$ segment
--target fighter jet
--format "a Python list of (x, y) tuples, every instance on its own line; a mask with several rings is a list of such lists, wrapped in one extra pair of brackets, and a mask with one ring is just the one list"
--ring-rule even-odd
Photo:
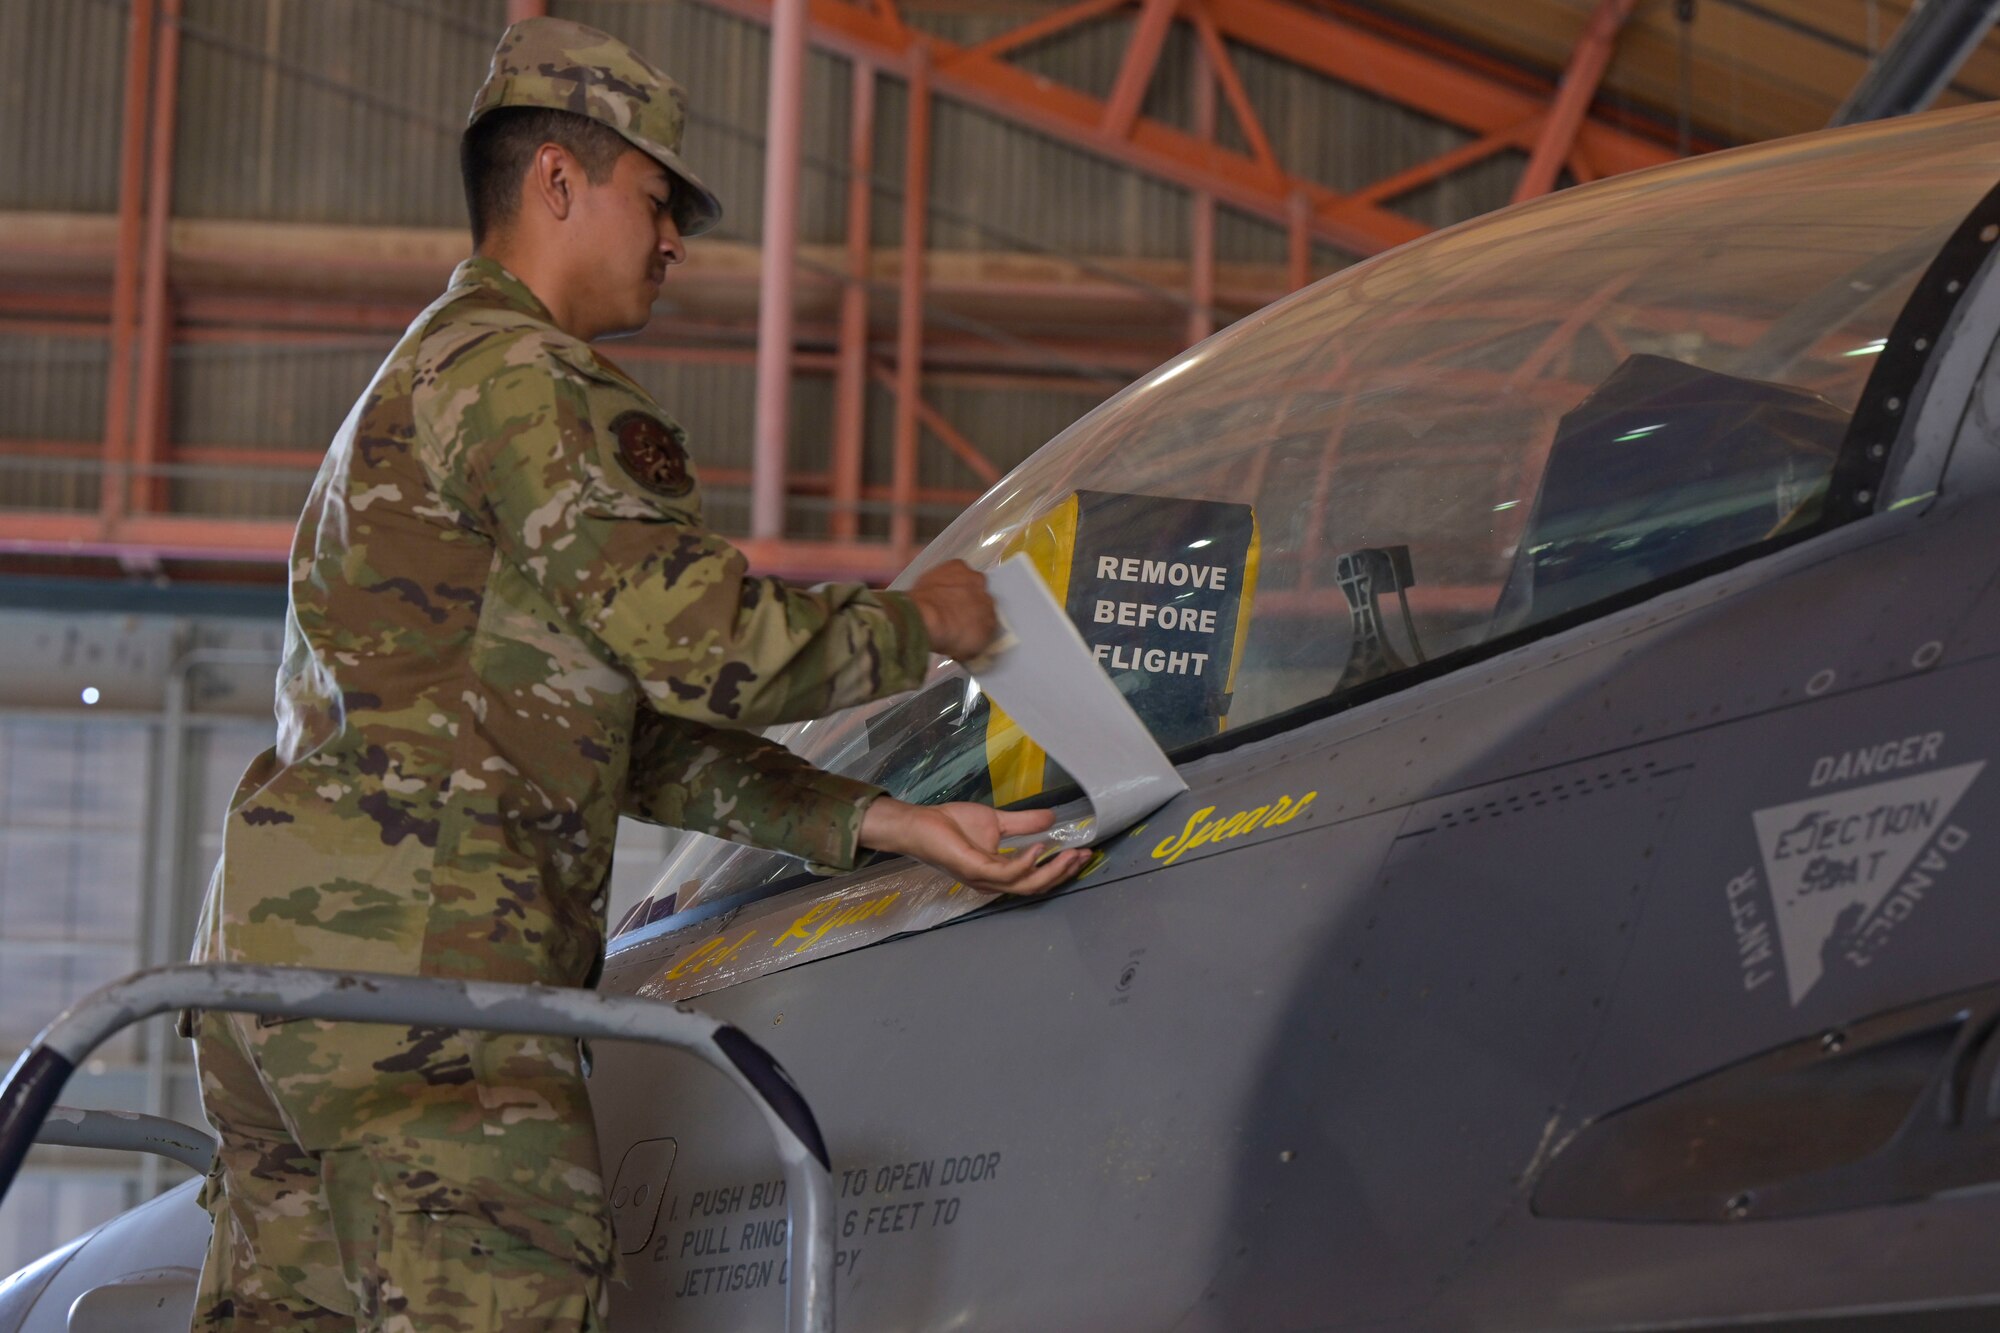
[[(1079, 880), (1041, 901), (988, 901), (907, 860), (828, 877), (787, 858), (690, 835), (610, 943), (604, 991), (684, 1001), (737, 1024), (780, 1057), (824, 1127), (836, 1182), (838, 1327), (877, 1330), (1963, 1330), (2000, 1322), (2000, 899), (2000, 775), (1985, 775), (2000, 734), (2000, 278), (2000, 108), (1981, 107), (1807, 135), (1598, 182), (1485, 217), (1342, 271), (1238, 323), (1119, 393), (994, 486), (916, 561), (1030, 559), (1188, 790), (1107, 841)], [(613, 1329), (736, 1330), (781, 1327), (787, 1278), (787, 1192), (767, 1137), (713, 1071), (673, 1053), (600, 1045), (592, 1082), (623, 1265)], [(1081, 810), (1090, 796), (961, 669), (947, 664), (916, 694), (778, 735), (805, 756), (918, 801), (972, 798)], [(0, 1287), (0, 1330), (57, 1330), (134, 1290), (120, 1329), (184, 1328), (205, 1231), (188, 1183), (58, 1252)]]

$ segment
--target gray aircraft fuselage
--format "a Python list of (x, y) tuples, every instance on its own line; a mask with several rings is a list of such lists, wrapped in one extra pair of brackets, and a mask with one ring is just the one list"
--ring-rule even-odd
[[(700, 1004), (766, 1040), (810, 1096), (827, 1133), (841, 1196), (842, 1326), (872, 1329), (1615, 1329), (1735, 1324), (1780, 1328), (1809, 1313), (1895, 1307), (1899, 1320), (1838, 1328), (1991, 1328), (2000, 1312), (1905, 1322), (1913, 1306), (1978, 1307), (2000, 1298), (2000, 1191), (2000, 1127), (1987, 1078), (1955, 1133), (1963, 1179), (1914, 1195), (1869, 1179), (1801, 1216), (1766, 1219), (1737, 1197), (1896, 1151), (1953, 1060), (1978, 1061), (1948, 1043), (1931, 1063), (1842, 1079), (1834, 1067), (1867, 1055), (1860, 1041), (1827, 1055), (1825, 1087), (1799, 1090), (1789, 1069), (1721, 1101), (1713, 1136), (1746, 1135), (1739, 1161), (1717, 1164), (1707, 1216), (1687, 1216), (1633, 1188), (1625, 1216), (1536, 1216), (1536, 1186), (1600, 1118), (1746, 1060), (1941, 996), (1996, 986), (1999, 781), (1978, 771), (2000, 748), (1999, 494), (1873, 519), (1458, 674), (1186, 767), (1191, 790), (1119, 841), (1100, 870), (1074, 889), (712, 992)], [(666, 1054), (605, 1050), (593, 1083), (609, 1172), (641, 1141), (673, 1140), (616, 1188), (649, 1187), (665, 1200), (645, 1240), (630, 1233), (620, 1311), (649, 1310), (670, 1329), (770, 1328), (784, 1252), (771, 1152), (721, 1083)], [(1823, 851), (1879, 862), (1901, 902), (1878, 936), (1785, 938), (1756, 825), (1764, 811), (1788, 811), (1779, 874)], [(1191, 823), (1313, 794), (1294, 822), (1172, 854)], [(1882, 1141), (1790, 1165), (1758, 1135), (1811, 1137), (1872, 1116)], [(1592, 1175), (1656, 1171), (1648, 1143), (1602, 1149)], [(667, 940), (615, 953), (608, 986), (635, 985)], [(1788, 1114), (1780, 1130), (1758, 1125), (1761, 1098)]]

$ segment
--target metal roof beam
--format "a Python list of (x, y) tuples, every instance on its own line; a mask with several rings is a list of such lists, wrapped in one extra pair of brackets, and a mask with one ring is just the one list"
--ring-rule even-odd
[[(1549, 109), (1549, 99), (1332, 15), (1277, 0), (1204, 0), (1222, 32), (1232, 40), (1315, 71), (1387, 101), (1482, 136), (1512, 130), (1525, 122), (1537, 123)], [(1610, 175), (1676, 159), (1672, 148), (1593, 118), (1579, 125), (1578, 140), (1602, 174)], [(1517, 141), (1524, 150), (1533, 146), (1532, 132)]]
[(1577, 148), (1577, 137), (1614, 52), (1618, 34), (1630, 16), (1636, 0), (1601, 0), (1576, 48), (1513, 197), (1516, 204), (1548, 193), (1554, 189), (1559, 169)]
[[(1079, 5), (977, 45), (963, 47), (910, 29), (845, 0), (811, 0), (811, 40), (818, 46), (908, 77), (920, 43), (928, 50), (935, 91), (1282, 225), (1292, 226), (1298, 196), (1305, 196), (1313, 238), (1366, 256), (1422, 235), (1430, 228), (1376, 203), (1372, 194), (1348, 195), (1279, 169), (1266, 156), (1235, 153), (1137, 112), (1170, 9), (1158, 0), (1143, 5), (1132, 49), (1108, 101), (1055, 83), (1003, 60), (1005, 53), (1112, 11), (1095, 3)], [(1547, 98), (1324, 12), (1277, 0), (1197, 0), (1190, 11), (1200, 28), (1486, 138), (1530, 151), (1551, 111)], [(1674, 159), (1667, 146), (1588, 117), (1587, 99), (1573, 137), (1573, 152), (1604, 176)], [(768, 26), (772, 0), (699, 0), (711, 7)]]
[[(920, 42), (930, 51), (933, 91), (1192, 190), (1209, 192), (1227, 204), (1285, 227), (1290, 222), (1292, 196), (1303, 193), (1311, 204), (1314, 237), (1357, 254), (1374, 254), (1425, 234), (1429, 228), (1390, 209), (1354, 202), (1323, 184), (1280, 173), (1251, 157), (1205, 142), (1176, 127), (1139, 115), (1126, 136), (1107, 130), (1110, 107), (1104, 101), (1013, 65), (934, 37), (913, 33), (843, 0), (812, 0), (810, 37), (816, 45), (909, 78)], [(770, 0), (699, 0), (710, 7), (768, 26), (771, 16)], [(1310, 24), (1318, 20), (1299, 10)]]

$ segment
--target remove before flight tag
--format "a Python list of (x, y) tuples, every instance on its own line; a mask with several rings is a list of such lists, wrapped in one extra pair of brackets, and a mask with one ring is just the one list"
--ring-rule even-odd
[(1075, 846), (1101, 842), (1126, 829), (1188, 788), (1150, 733), (1094, 658), (1090, 649), (1027, 556), (1016, 555), (989, 572), (987, 581), (1004, 627), (998, 640), (980, 659), (966, 664), (982, 691), (1078, 782), (1089, 801), (1092, 814), (1061, 822), (1048, 832), (1016, 841), (1027, 843), (1049, 840)]

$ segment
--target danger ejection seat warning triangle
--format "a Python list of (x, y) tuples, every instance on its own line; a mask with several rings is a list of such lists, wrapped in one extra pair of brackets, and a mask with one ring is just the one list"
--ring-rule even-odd
[(1822, 978), (1829, 951), (1863, 964), (1874, 947), (1868, 937), (1880, 927), (1882, 906), (1945, 827), (1950, 814), (1986, 765), (1983, 760), (1755, 811), (1753, 819), (1778, 925), (1792, 1002), (1795, 1006)]

